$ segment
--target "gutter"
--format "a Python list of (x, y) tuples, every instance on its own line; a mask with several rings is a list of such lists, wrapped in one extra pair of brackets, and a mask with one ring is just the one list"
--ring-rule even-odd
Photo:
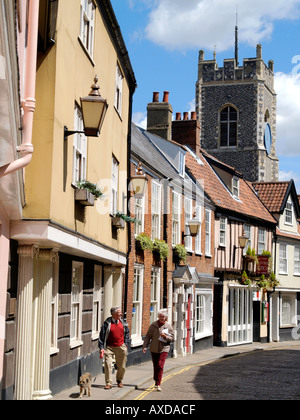
[(23, 121), (23, 137), (21, 146), (17, 147), (17, 152), (21, 154), (21, 158), (17, 159), (9, 164), (0, 167), (0, 178), (24, 168), (31, 162), (34, 149), (32, 143), (33, 117), (36, 105), (35, 96), (36, 76), (37, 54), (38, 33), (39, 13), (39, 0), (30, 0), (29, 4), (28, 23), (28, 35), (27, 58), (26, 66), (25, 93), (25, 98), (21, 103), (24, 112)]

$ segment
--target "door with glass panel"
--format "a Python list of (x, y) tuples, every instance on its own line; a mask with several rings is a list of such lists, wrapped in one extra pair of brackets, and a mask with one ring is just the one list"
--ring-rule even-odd
[(228, 323), (228, 345), (234, 345), (241, 344), (252, 343), (253, 339), (253, 293), (251, 289), (247, 288), (242, 288), (229, 287), (229, 300)]

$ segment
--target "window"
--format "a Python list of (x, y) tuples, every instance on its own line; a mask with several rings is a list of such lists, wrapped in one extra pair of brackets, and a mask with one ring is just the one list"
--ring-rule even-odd
[(296, 246), (294, 250), (294, 275), (300, 275), (300, 247), (298, 246)]
[(232, 182), (232, 193), (234, 198), (239, 199), (239, 178), (235, 177), (233, 177)]
[(287, 248), (287, 244), (280, 244), (279, 253), (279, 273), (282, 274), (288, 274), (288, 257)]
[(51, 313), (51, 346), (50, 353), (53, 354), (57, 353), (59, 351), (57, 343), (58, 333), (58, 293), (59, 271), (59, 262), (57, 261), (58, 262), (54, 262), (52, 285), (52, 290)]
[(181, 196), (177, 193), (173, 191), (172, 194), (172, 247), (181, 243), (180, 234), (180, 226), (181, 206)]
[(118, 190), (119, 170), (119, 164), (113, 155), (112, 162), (112, 169), (111, 190), (111, 214), (114, 215), (118, 212)]
[(292, 225), (293, 225), (293, 204), (291, 200), (288, 200), (286, 205), (285, 212), (285, 224)]
[(224, 147), (237, 146), (237, 120), (238, 114), (236, 109), (230, 106), (228, 106), (221, 111), (220, 116), (220, 123), (221, 127), (220, 128), (221, 132), (220, 143), (220, 147)]
[(258, 255), (262, 255), (263, 252), (266, 248), (266, 230), (264, 229), (259, 228), (258, 233)]
[(158, 182), (152, 181), (152, 234), (152, 240), (159, 239), (160, 239), (160, 232), (161, 212), (161, 186)]
[(211, 256), (211, 211), (206, 209), (205, 212), (205, 255), (207, 256)]
[(71, 313), (70, 334), (71, 348), (82, 344), (81, 338), (82, 320), (82, 294), (83, 272), (83, 263), (73, 262), (72, 267), (72, 278), (71, 301)]
[(94, 41), (94, 37), (95, 15), (95, 6), (93, 0), (81, 0), (81, 22), (80, 39), (83, 45), (91, 57), (93, 57)]
[(205, 300), (205, 296), (203, 295), (198, 294), (196, 297), (196, 330), (196, 334), (200, 334), (204, 332), (205, 316), (205, 308), (206, 304)]
[(281, 312), (282, 316), (281, 317), (281, 326), (291, 326), (296, 324), (295, 319), (296, 321), (296, 299), (294, 295), (290, 294), (282, 294), (282, 298), (281, 307), (282, 305)]
[(139, 345), (142, 339), (141, 337), (142, 319), (142, 314), (143, 292), (143, 268), (139, 266), (135, 266), (134, 271), (134, 276), (133, 297), (132, 320), (132, 326), (131, 330), (132, 338), (132, 345)]
[(197, 339), (201, 338), (205, 336), (212, 335), (212, 320), (213, 316), (212, 305), (212, 290), (208, 291), (204, 290), (198, 291), (196, 289), (195, 308), (195, 338)]
[[(195, 240), (195, 253), (197, 254), (201, 254), (201, 231), (202, 233), (201, 224), (199, 230), (199, 231), (197, 236)], [(202, 217), (201, 206), (196, 206), (196, 219), (202, 221)]]
[(115, 98), (115, 107), (119, 114), (121, 115), (122, 107), (122, 94), (123, 82), (123, 78), (124, 78), (120, 68), (118, 64), (117, 63), (116, 74), (116, 79)]
[(157, 320), (157, 316), (159, 308), (160, 300), (160, 269), (154, 268), (152, 268), (151, 275), (151, 293), (150, 320), (150, 324)]
[[(75, 133), (73, 140), (73, 183), (76, 184), (76, 182), (86, 180), (86, 173), (87, 151), (87, 139), (85, 135), (79, 133)], [(82, 114), (77, 106), (75, 107), (74, 124), (74, 131), (83, 131), (84, 129)]]
[(135, 223), (135, 235), (138, 235), (144, 232), (144, 212), (145, 214), (144, 205), (144, 198), (140, 199), (140, 198), (136, 199), (135, 200), (135, 219), (140, 222), (139, 223)]
[(227, 223), (227, 219), (225, 217), (221, 217), (220, 220), (220, 240), (219, 245), (225, 247), (226, 245), (226, 239)]
[[(185, 235), (190, 235), (190, 229), (188, 224), (191, 219), (192, 221), (192, 200), (187, 198), (185, 198)], [(192, 252), (193, 248), (192, 241), (192, 237), (190, 236), (186, 236), (185, 239), (185, 246), (188, 251)]]
[(92, 335), (93, 339), (98, 338), (100, 331), (102, 325), (104, 320), (103, 317), (103, 298), (102, 275), (102, 267), (95, 265), (94, 270), (94, 280), (93, 303), (93, 307), (92, 330)]

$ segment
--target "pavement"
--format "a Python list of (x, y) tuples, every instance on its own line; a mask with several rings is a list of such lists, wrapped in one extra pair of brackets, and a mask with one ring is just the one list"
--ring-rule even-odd
[[(153, 372), (152, 360), (139, 365), (130, 366), (126, 370), (123, 388), (119, 388), (115, 382), (111, 390), (104, 390), (105, 383), (103, 374), (97, 376), (92, 386), (91, 393), (91, 397), (84, 396), (83, 398), (79, 399), (79, 388), (78, 386), (65, 390), (60, 393), (53, 396), (53, 400), (61, 401), (62, 400), (94, 400), (119, 401), (125, 398), (130, 399), (130, 393), (136, 390), (145, 391), (143, 385), (152, 380)], [(213, 347), (209, 349), (200, 351), (184, 357), (172, 358), (167, 359), (164, 371), (164, 375), (174, 371), (183, 369), (184, 367), (196, 365), (206, 365), (223, 358), (249, 353), (256, 351), (285, 349), (289, 349), (299, 345), (300, 341), (288, 341), (290, 342), (272, 343), (255, 343), (246, 345), (230, 347)]]

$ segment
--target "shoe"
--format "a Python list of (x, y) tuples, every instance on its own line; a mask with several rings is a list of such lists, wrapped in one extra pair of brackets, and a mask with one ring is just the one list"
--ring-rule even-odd
[(112, 385), (111, 384), (107, 384), (104, 389), (106, 390), (110, 390), (112, 387)]
[(161, 392), (162, 390), (160, 386), (156, 386), (158, 392)]
[(123, 388), (124, 385), (123, 385), (122, 381), (117, 381), (118, 385), (119, 388)]

